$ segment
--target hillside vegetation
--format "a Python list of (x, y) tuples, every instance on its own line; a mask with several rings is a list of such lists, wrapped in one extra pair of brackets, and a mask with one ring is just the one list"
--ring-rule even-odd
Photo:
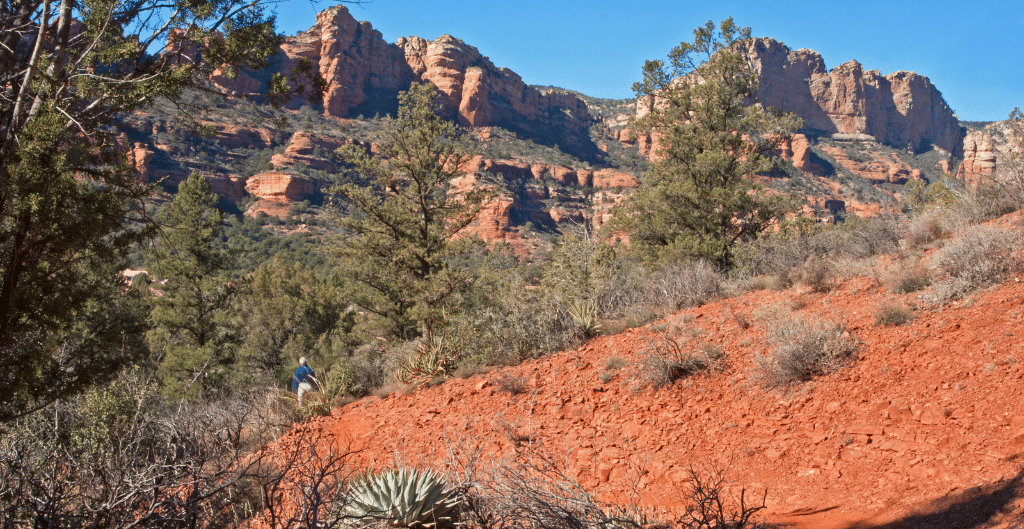
[[(279, 37), (261, 5), (180, 1), (160, 25), (149, 25), (166, 4), (93, 2), (80, 8), (28, 1), (13, 19), (0, 17), (0, 62), (8, 65), (0, 135), (0, 527), (213, 527), (746, 528), (791, 522), (804, 527), (1011, 527), (1021, 519), (1024, 371), (1019, 343), (1024, 266), (1024, 121), (1017, 111), (1006, 122), (964, 127), (927, 79), (908, 71), (882, 76), (853, 62), (827, 71), (818, 54), (752, 35), (729, 20), (704, 26), (661, 61), (647, 61), (635, 100), (602, 100), (555, 87), (535, 87), (455, 37), (384, 39), (341, 6), (327, 8), (306, 33)], [(834, 87), (884, 86), (892, 100), (852, 100)], [(315, 374), (307, 391), (292, 371), (307, 360)], [(770, 101), (794, 102), (785, 115), (764, 104)]]

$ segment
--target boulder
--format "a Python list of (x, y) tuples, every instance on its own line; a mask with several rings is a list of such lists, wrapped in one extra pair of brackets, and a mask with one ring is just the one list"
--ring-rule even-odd
[(244, 188), (250, 195), (263, 199), (296, 201), (305, 199), (316, 193), (317, 187), (312, 180), (305, 178), (278, 172), (269, 172), (256, 175), (245, 181)]

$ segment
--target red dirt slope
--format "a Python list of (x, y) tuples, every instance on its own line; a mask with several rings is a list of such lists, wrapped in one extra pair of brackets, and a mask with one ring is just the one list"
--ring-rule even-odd
[[(443, 451), (442, 437), (471, 439), (490, 453), (500, 455), (514, 449), (508, 435), (531, 436), (556, 449), (572, 449), (567, 460), (581, 483), (604, 498), (618, 497), (628, 489), (627, 478), (642, 467), (647, 502), (664, 507), (676, 505), (690, 463), (728, 465), (737, 482), (766, 493), (771, 521), (803, 528), (878, 527), (1022, 527), (1024, 517), (1024, 277), (1016, 277), (1000, 287), (943, 308), (921, 308), (905, 326), (886, 327), (875, 324), (876, 309), (883, 304), (920, 304), (916, 293), (897, 297), (871, 278), (852, 278), (828, 294), (813, 293), (804, 288), (779, 292), (763, 290), (679, 313), (660, 322), (725, 350), (725, 372), (683, 380), (657, 391), (643, 385), (637, 355), (655, 335), (651, 326), (591, 340), (580, 349), (399, 396), (358, 400), (315, 425), (354, 442), (375, 465), (392, 465), (396, 452), (406, 464), (435, 464)], [(848, 331), (860, 341), (859, 359), (849, 367), (781, 394), (765, 390), (750, 379), (754, 353), (769, 353), (760, 309), (777, 304), (781, 312), (793, 311), (846, 322)], [(510, 375), (525, 376), (529, 388), (518, 396), (500, 390), (499, 378)], [(599, 378), (609, 357), (620, 356), (627, 362), (607, 384)]]

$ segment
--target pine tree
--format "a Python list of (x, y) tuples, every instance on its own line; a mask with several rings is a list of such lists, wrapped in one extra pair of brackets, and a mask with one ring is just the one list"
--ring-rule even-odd
[(455, 294), (466, 287), (470, 278), (467, 272), (452, 266), (451, 261), (474, 243), (470, 238), (456, 236), (475, 219), (488, 192), (480, 189), (457, 195), (450, 192), (449, 185), (472, 155), (468, 141), (456, 125), (440, 117), (437, 89), (431, 84), (413, 84), (409, 91), (400, 93), (398, 117), (385, 119), (387, 133), (377, 156), (372, 156), (356, 148), (345, 149), (339, 152), (370, 184), (365, 186), (349, 183), (335, 188), (349, 214), (337, 220), (343, 230), (335, 247), (342, 272), (354, 282), (353, 300), (360, 306), (391, 321), (397, 335), (408, 337), (418, 330), (427, 339), (441, 326), (444, 314)]
[(233, 338), (229, 324), (229, 308), (235, 288), (229, 281), (228, 273), (233, 267), (233, 256), (220, 245), (223, 215), (218, 206), (218, 200), (208, 180), (194, 172), (188, 179), (180, 184), (175, 199), (160, 209), (156, 219), (164, 227), (147, 257), (147, 268), (156, 280), (154, 287), (160, 292), (153, 302), (151, 317), (153, 328), (148, 334), (149, 347), (161, 358), (158, 372), (165, 394), (171, 397), (194, 396), (222, 391), (230, 384), (233, 360), (230, 347)]
[(645, 105), (645, 114), (635, 120), (635, 129), (654, 134), (660, 146), (639, 190), (632, 197), (616, 224), (629, 233), (631, 247), (646, 260), (710, 259), (723, 268), (731, 265), (735, 243), (758, 236), (789, 209), (782, 198), (769, 196), (752, 178), (772, 168), (775, 150), (802, 124), (794, 114), (783, 115), (755, 104), (759, 82), (741, 50), (745, 39), (750, 39), (750, 29), (737, 27), (729, 17), (717, 29), (711, 21), (694, 31), (694, 42), (680, 44), (669, 53), (669, 63), (658, 60), (645, 62), (643, 81), (634, 84), (634, 92)]

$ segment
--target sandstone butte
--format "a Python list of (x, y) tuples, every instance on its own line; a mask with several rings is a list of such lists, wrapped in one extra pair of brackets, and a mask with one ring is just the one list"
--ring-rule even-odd
[[(358, 451), (359, 465), (391, 466), (398, 457), (407, 465), (440, 466), (447, 444), (500, 459), (523, 449), (523, 438), (565, 459), (569, 475), (602, 500), (624, 499), (637, 477), (646, 506), (668, 514), (679, 507), (689, 465), (716, 465), (729, 470), (733, 486), (767, 496), (767, 517), (772, 522), (803, 529), (878, 528), (1019, 528), (1024, 521), (1024, 279), (1020, 274), (1001, 285), (940, 308), (922, 301), (929, 291), (898, 295), (878, 281), (899, 264), (884, 258), (863, 275), (848, 274), (834, 291), (822, 294), (801, 286), (782, 291), (759, 290), (683, 311), (649, 325), (590, 340), (577, 349), (464, 379), (452, 378), (437, 386), (365, 399), (334, 409), (331, 415), (298, 426), (278, 441), (283, 448), (310, 434)], [(764, 390), (753, 378), (755, 355), (769, 352), (764, 309), (841, 321), (860, 345), (853, 365), (783, 392)], [(666, 327), (675, 326), (726, 353), (722, 372), (683, 380), (657, 391), (644, 384), (638, 365), (640, 353)], [(881, 326), (874, 319), (879, 306), (896, 304), (917, 307), (913, 321), (903, 326)], [(529, 387), (517, 396), (501, 390), (501, 378), (519, 376)], [(626, 361), (607, 383), (599, 378), (611, 356)], [(1020, 230), (1024, 212), (997, 221), (1001, 226)]]

